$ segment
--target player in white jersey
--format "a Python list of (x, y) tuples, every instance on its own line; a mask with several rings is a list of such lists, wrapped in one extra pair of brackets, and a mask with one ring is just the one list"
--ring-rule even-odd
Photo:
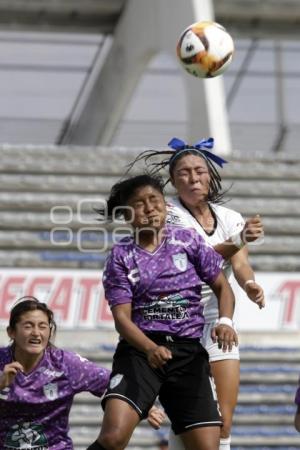
[[(173, 138), (168, 145), (173, 149), (166, 151), (150, 151), (142, 154), (138, 159), (144, 159), (151, 162), (152, 171), (156, 172), (162, 168), (168, 166), (171, 181), (178, 193), (178, 197), (169, 202), (168, 222), (177, 225), (196, 229), (226, 260), (223, 267), (228, 278), (232, 270), (239, 284), (246, 292), (249, 298), (256, 303), (260, 308), (264, 306), (264, 297), (262, 288), (256, 283), (254, 273), (248, 261), (248, 253), (245, 244), (256, 239), (263, 231), (262, 224), (258, 216), (250, 219), (245, 223), (241, 215), (234, 211), (217, 204), (222, 198), (221, 178), (214, 164), (223, 165), (226, 161), (207, 150), (213, 146), (213, 138), (199, 142), (192, 146), (187, 145), (178, 139)], [(204, 297), (205, 332), (201, 341), (209, 354), (212, 372), (216, 385), (223, 421), (223, 426), (221, 432), (220, 450), (230, 450), (230, 433), (234, 409), (236, 405), (239, 385), (239, 353), (237, 347), (230, 353), (225, 353), (214, 344), (211, 335), (212, 330), (218, 319), (217, 300), (207, 285), (202, 291)], [(183, 450), (184, 446), (178, 437), (171, 433), (170, 438), (170, 450)], [(152, 162), (152, 157), (160, 156), (166, 154), (171, 156), (161, 162)]]
[[(193, 228), (213, 247), (226, 241), (232, 236), (235, 235), (243, 230), (245, 222), (240, 214), (228, 208), (218, 205), (210, 204), (211, 212), (215, 219), (216, 226), (212, 231), (207, 233), (197, 220), (183, 204), (178, 197), (174, 197), (167, 203), (168, 209), (169, 220), (176, 225), (189, 228)], [(213, 294), (208, 285), (203, 285), (202, 292), (203, 297), (201, 301), (204, 306), (204, 313), (206, 324), (214, 324), (218, 317), (218, 304), (217, 299)], [(219, 351), (215, 345), (210, 353), (210, 361), (218, 360), (221, 354), (222, 358), (229, 356)], [(223, 269), (227, 278), (229, 279), (232, 272), (232, 266), (230, 260), (224, 260)], [(208, 333), (205, 344), (206, 349), (208, 350), (207, 345), (211, 343), (210, 333)], [(238, 355), (238, 347), (233, 351)], [(229, 359), (232, 359), (233, 354), (230, 354)]]

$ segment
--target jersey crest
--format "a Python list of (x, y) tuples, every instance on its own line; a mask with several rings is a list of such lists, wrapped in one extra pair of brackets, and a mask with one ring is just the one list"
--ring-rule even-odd
[(172, 256), (173, 262), (176, 268), (182, 272), (186, 271), (187, 269), (187, 264), (188, 262), (186, 253), (180, 253)]
[(122, 380), (124, 376), (123, 374), (116, 374), (115, 376), (111, 378), (109, 386), (111, 389), (115, 388)]
[(49, 383), (45, 385), (44, 384), (43, 391), (45, 396), (50, 400), (54, 400), (58, 398), (58, 388), (57, 383)]

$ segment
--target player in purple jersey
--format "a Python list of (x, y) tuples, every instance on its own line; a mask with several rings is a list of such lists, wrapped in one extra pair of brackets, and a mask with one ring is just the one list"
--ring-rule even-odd
[(221, 269), (222, 259), (195, 231), (166, 225), (166, 205), (163, 194), (163, 183), (160, 178), (141, 175), (118, 183), (112, 188), (106, 211), (108, 217), (123, 215), (133, 228), (133, 235), (122, 239), (113, 249), (107, 261), (103, 279), (106, 297), (110, 305), (117, 330), (122, 337), (115, 353), (110, 384), (103, 401), (105, 413), (99, 438), (88, 449), (123, 450), (127, 445), (134, 429), (141, 419), (146, 416), (157, 395), (170, 419), (174, 432), (181, 435), (188, 450), (217, 450), (219, 446), (220, 427), (222, 423), (218, 408), (213, 382), (210, 373), (207, 353), (200, 343), (204, 322), (201, 303), (201, 286), (204, 281), (209, 284), (219, 299), (220, 322), (214, 331), (214, 337), (225, 352), (230, 351), (237, 342), (236, 333), (229, 324), (234, 310), (234, 295)]
[(69, 414), (74, 395), (83, 391), (88, 391), (101, 398), (106, 388), (109, 380), (110, 371), (95, 364), (83, 358), (77, 354), (54, 347), (50, 342), (55, 332), (55, 324), (52, 311), (43, 303), (32, 297), (25, 297), (12, 308), (7, 332), (13, 344), (0, 350), (0, 450), (20, 449), (25, 450), (72, 450), (73, 446), (71, 439), (68, 435), (69, 425)]
[(294, 419), (294, 425), (297, 431), (300, 432), (300, 380), (299, 378), (299, 383), (295, 398), (295, 403), (297, 406), (297, 408)]
[[(203, 140), (191, 146), (174, 137), (169, 143), (169, 149), (160, 151), (150, 150), (142, 153), (132, 164), (139, 160), (145, 160), (146, 164), (150, 163), (152, 173), (156, 173), (167, 166), (170, 179), (178, 194), (168, 202), (168, 222), (183, 227), (192, 227), (226, 259), (223, 267), (225, 275), (229, 279), (232, 270), (239, 284), (245, 291), (248, 297), (261, 308), (265, 305), (263, 289), (255, 281), (255, 274), (248, 261), (248, 252), (245, 244), (256, 239), (264, 230), (259, 216), (251, 218), (245, 223), (241, 215), (235, 211), (218, 204), (223, 197), (221, 178), (216, 165), (222, 166), (226, 161), (210, 151), (213, 145), (213, 139)], [(218, 317), (218, 306), (216, 297), (208, 286), (203, 286), (202, 293), (202, 303), (204, 307), (205, 327), (201, 342), (208, 352), (213, 376), (215, 381), (223, 422), (221, 433), (220, 450), (230, 450), (230, 436), (233, 414), (237, 401), (239, 385), (239, 348), (235, 347), (231, 353), (223, 353), (211, 339), (211, 331)], [(183, 442), (171, 432), (170, 437), (170, 450), (183, 450)]]

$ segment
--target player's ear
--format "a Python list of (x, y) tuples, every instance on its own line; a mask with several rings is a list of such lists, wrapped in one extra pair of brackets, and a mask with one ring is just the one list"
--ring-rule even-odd
[(8, 337), (12, 340), (14, 340), (15, 336), (14, 330), (12, 328), (8, 326), (6, 329)]

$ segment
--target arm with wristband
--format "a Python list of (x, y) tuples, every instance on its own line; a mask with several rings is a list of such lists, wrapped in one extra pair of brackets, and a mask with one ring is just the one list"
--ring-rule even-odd
[(234, 345), (238, 345), (238, 339), (237, 334), (233, 327), (232, 320), (233, 315), (234, 311), (234, 305), (235, 301), (233, 292), (230, 286), (222, 271), (214, 282), (210, 286), (218, 299), (219, 309), (219, 318), (216, 325), (213, 329), (212, 334), (212, 339), (214, 342), (218, 342), (218, 346), (224, 351), (231, 351), (233, 346)]
[(249, 262), (248, 257), (248, 248), (243, 248), (235, 255), (231, 258), (231, 262), (233, 270), (234, 275), (238, 283), (245, 292), (250, 300), (257, 304), (260, 309), (264, 307), (265, 305), (264, 293), (262, 287), (255, 281), (255, 277), (254, 272)]

